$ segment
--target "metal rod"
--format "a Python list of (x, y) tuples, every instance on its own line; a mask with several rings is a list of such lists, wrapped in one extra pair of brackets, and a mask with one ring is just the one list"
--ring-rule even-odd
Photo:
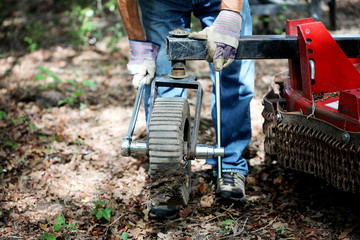
[[(121, 151), (122, 155), (126, 156), (130, 156), (131, 154), (131, 150), (132, 150), (131, 146), (133, 146), (133, 150), (139, 148), (139, 144), (135, 143), (136, 144), (132, 144), (132, 135), (133, 135), (137, 119), (143, 94), (145, 87), (145, 79), (143, 79), (138, 90), (136, 97), (132, 114), (127, 134), (122, 140), (121, 145)], [(143, 143), (140, 148), (141, 150), (142, 148), (141, 152), (144, 152), (144, 148)], [(145, 153), (147, 150), (147, 148), (145, 148)]]
[[(222, 137), (221, 132), (221, 104), (220, 77), (220, 73), (219, 71), (215, 71), (215, 97), (216, 117), (216, 134), (217, 148), (221, 148), (221, 141)], [(219, 156), (217, 158), (217, 168), (218, 174), (217, 172), (218, 178), (218, 179), (222, 178), (222, 158), (223, 157)]]
[(127, 137), (131, 140), (135, 128), (136, 122), (138, 115), (142, 98), (145, 87), (145, 81), (141, 81), (141, 83), (137, 93), (134, 105), (134, 107), (131, 118), (127, 134)]

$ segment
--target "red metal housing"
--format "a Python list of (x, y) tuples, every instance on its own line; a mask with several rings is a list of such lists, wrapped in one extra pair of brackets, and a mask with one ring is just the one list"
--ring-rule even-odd
[(298, 35), (299, 53), (300, 58), (296, 60), (289, 60), (290, 77), (289, 81), (285, 84), (285, 95), (287, 102), (287, 110), (291, 112), (299, 111), (306, 115), (320, 119), (332, 124), (341, 129), (353, 132), (360, 131), (360, 59), (352, 59), (348, 58), (321, 22), (316, 22), (312, 19), (301, 19), (303, 20), (287, 21), (287, 35)]

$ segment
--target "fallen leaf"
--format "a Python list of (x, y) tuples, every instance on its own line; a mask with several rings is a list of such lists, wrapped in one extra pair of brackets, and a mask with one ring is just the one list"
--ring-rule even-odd
[(192, 209), (190, 205), (187, 206), (179, 211), (179, 214), (181, 218), (186, 218), (192, 211)]
[(247, 176), (246, 179), (246, 181), (248, 185), (252, 185), (256, 184), (256, 178), (251, 176)]
[(276, 186), (277, 185), (281, 184), (283, 179), (282, 175), (280, 175), (280, 176), (274, 179), (273, 182)]
[(201, 193), (205, 193), (206, 191), (206, 184), (201, 184), (199, 188), (199, 190)]
[(6, 233), (10, 232), (14, 232), (15, 231), (11, 228), (5, 228), (5, 232), (8, 232)]
[(278, 210), (283, 211), (285, 208), (289, 206), (289, 207), (296, 206), (298, 205), (294, 203), (284, 203), (274, 209)]
[(339, 239), (343, 239), (347, 237), (349, 233), (351, 233), (353, 231), (354, 227), (352, 227), (347, 229), (337, 238)]
[(9, 183), (8, 189), (10, 190), (14, 190), (15, 189), (15, 185), (14, 185), (11, 183)]
[(200, 206), (203, 207), (211, 207), (214, 201), (214, 200), (213, 196), (203, 196), (200, 201)]
[(48, 224), (39, 224), (40, 228), (44, 230), (46, 232), (50, 231), (49, 230)]

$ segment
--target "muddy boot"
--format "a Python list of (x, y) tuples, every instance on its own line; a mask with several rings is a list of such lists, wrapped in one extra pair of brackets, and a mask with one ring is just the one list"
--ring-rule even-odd
[(162, 205), (158, 206), (152, 205), (149, 213), (149, 217), (152, 219), (175, 219), (177, 216), (178, 210), (178, 206), (174, 205)]
[(245, 187), (245, 176), (242, 174), (235, 172), (224, 172), (222, 178), (218, 180), (216, 192), (216, 199), (221, 200), (245, 203), (246, 202)]

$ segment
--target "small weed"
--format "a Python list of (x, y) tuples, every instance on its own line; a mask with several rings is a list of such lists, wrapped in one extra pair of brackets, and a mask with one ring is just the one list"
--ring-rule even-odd
[[(62, 232), (64, 231), (68, 233), (72, 231), (78, 230), (77, 229), (75, 226), (75, 224), (67, 224), (65, 223), (65, 219), (63, 216), (59, 216), (61, 217), (58, 217), (53, 225), (53, 231), (56, 232)], [(57, 236), (57, 234), (55, 233), (44, 233), (41, 237), (40, 239), (55, 240), (56, 240)]]
[(32, 52), (36, 51), (41, 41), (43, 41), (45, 28), (44, 27), (43, 25), (39, 24), (35, 24), (35, 27), (33, 24), (29, 24), (26, 26), (27, 36), (25, 36), (23, 40), (28, 44), (27, 49), (31, 52)]
[[(75, 89), (71, 94), (71, 96), (66, 97), (66, 98), (59, 101), (58, 102), (58, 106), (66, 104), (70, 106), (70, 107), (74, 106), (77, 100), (78, 99), (82, 96), (85, 90), (84, 91), (85, 86), (87, 88), (96, 89), (97, 85), (98, 84), (94, 81), (86, 80), (84, 82), (80, 83), (72, 79), (66, 79), (65, 81), (70, 84), (76, 87), (76, 91)], [(62, 83), (62, 80), (50, 70), (46, 68), (40, 66), (36, 68), (41, 71), (36, 76), (35, 74), (34, 80), (39, 81), (43, 81), (43, 83), (39, 86), (41, 90), (49, 89), (54, 88), (59, 84)], [(46, 80), (51, 77), (54, 81), (49, 83), (48, 84)], [(74, 72), (76, 79), (80, 78), (80, 76)], [(81, 105), (79, 106), (83, 108), (82, 109), (86, 108), (86, 105)]]
[(224, 222), (222, 222), (219, 224), (221, 228), (219, 231), (221, 233), (226, 234), (224, 235), (229, 235), (233, 230), (234, 226), (233, 225), (233, 220), (228, 219)]
[(123, 37), (123, 34), (121, 30), (120, 32), (121, 26), (121, 24), (120, 23), (116, 23), (114, 26), (107, 28), (107, 31), (110, 32), (111, 36), (108, 42), (107, 43), (107, 48), (111, 50), (113, 52), (117, 51), (119, 49), (116, 46), (117, 42), (118, 44), (119, 39)]
[(16, 149), (18, 148), (18, 143), (10, 141), (11, 140), (5, 140), (4, 143), (5, 146), (8, 146), (15, 150)]
[[(62, 80), (50, 70), (40, 66), (36, 68), (41, 71), (41, 72), (36, 75), (35, 74), (34, 80), (37, 81), (43, 81), (43, 83), (44, 84), (40, 85), (40, 89), (43, 90), (51, 88), (54, 88), (56, 85), (57, 84), (62, 82)], [(50, 77), (55, 81), (53, 82), (47, 83), (46, 81), (48, 77)]]
[(276, 232), (279, 231), (287, 229), (283, 226), (279, 226), (281, 227), (275, 229)]
[(6, 120), (7, 116), (6, 112), (2, 111), (0, 111), (0, 120)]
[(55, 222), (53, 224), (53, 229), (54, 233), (47, 233), (47, 232), (42, 235), (40, 239), (55, 240), (57, 239), (58, 234), (55, 233), (61, 233), (65, 232), (65, 240), (67, 235), (68, 234), (73, 231), (77, 230), (77, 227), (76, 229), (75, 224), (66, 224), (65, 218), (62, 211), (61, 206), (61, 205), (54, 190), (53, 184), (52, 186), (51, 184), (53, 192), (56, 198), (56, 200), (60, 208), (61, 216), (57, 218)]
[(67, 11), (66, 14), (70, 20), (70, 28), (67, 32), (71, 39), (73, 44), (77, 46), (85, 46), (91, 42), (92, 36), (97, 36), (100, 38), (102, 37), (97, 27), (97, 23), (94, 21), (94, 17), (95, 11), (91, 8), (83, 8), (79, 5), (75, 4), (71, 11)]
[(97, 220), (104, 218), (108, 221), (110, 221), (111, 217), (111, 202), (106, 200), (100, 200), (98, 201), (94, 201), (95, 209), (94, 208), (91, 212), (91, 214), (93, 214), (96, 216)]
[(122, 240), (127, 240), (128, 238), (128, 233), (127, 232), (123, 232), (121, 236)]
[(55, 240), (56, 240), (57, 236), (55, 233), (44, 233), (41, 237), (40, 239)]

